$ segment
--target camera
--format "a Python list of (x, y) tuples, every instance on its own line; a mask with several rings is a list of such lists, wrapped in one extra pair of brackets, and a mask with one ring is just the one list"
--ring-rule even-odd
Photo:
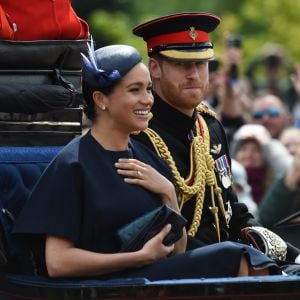
[(232, 82), (234, 82), (238, 80), (239, 78), (239, 73), (238, 66), (236, 64), (232, 64), (234, 65), (231, 65), (229, 72), (229, 77)]
[(227, 38), (227, 47), (232, 48), (242, 48), (242, 37), (239, 35), (234, 35)]
[[(242, 47), (242, 37), (239, 35), (232, 35), (227, 38), (226, 43), (228, 48), (234, 48), (241, 49)], [(234, 84), (239, 78), (239, 72), (238, 67), (236, 64), (232, 64), (230, 67), (229, 73), (229, 77), (232, 84)]]
[(220, 66), (220, 62), (217, 58), (213, 58), (215, 59), (209, 61), (209, 72), (214, 72), (219, 70)]
[(282, 60), (280, 56), (275, 54), (269, 54), (269, 55), (265, 57), (265, 61), (266, 65), (270, 68), (277, 68), (282, 64)]

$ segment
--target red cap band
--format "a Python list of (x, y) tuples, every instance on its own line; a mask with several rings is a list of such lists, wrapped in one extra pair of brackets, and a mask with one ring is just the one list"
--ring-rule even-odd
[(147, 42), (148, 51), (152, 51), (152, 47), (153, 48), (160, 45), (181, 44), (189, 44), (207, 42), (209, 41), (207, 32), (202, 31), (192, 28), (188, 31), (184, 31), (173, 33), (164, 34), (150, 38)]

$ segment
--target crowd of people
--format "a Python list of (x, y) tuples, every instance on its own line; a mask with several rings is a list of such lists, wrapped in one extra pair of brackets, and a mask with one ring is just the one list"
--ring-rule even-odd
[[(241, 38), (228, 39), (228, 48), (223, 59), (216, 60), (209, 34), (217, 28), (221, 18), (209, 13), (193, 12), (174, 14), (153, 19), (135, 27), (132, 33), (146, 41), (149, 58), (148, 66), (142, 63), (141, 54), (129, 45), (110, 45), (95, 50), (91, 41), (88, 55), (83, 55), (82, 89), (85, 101), (85, 111), (91, 125), (88, 131), (68, 144), (50, 164), (35, 187), (18, 219), (13, 233), (32, 253), (32, 267), (28, 272), (50, 277), (111, 278), (145, 277), (151, 280), (210, 277), (280, 274), (293, 266), (298, 270), (300, 258), (299, 239), (296, 233), (298, 224), (292, 225), (293, 234), (289, 233), (290, 228), (273, 228), (278, 222), (299, 210), (300, 156), (298, 131), (286, 131), (297, 126), (296, 113), (297, 99), (285, 98), (287, 93), (297, 95), (299, 91), (299, 75), (296, 70), (290, 78), (291, 85), (287, 91), (280, 89), (276, 70), (281, 66), (281, 57), (256, 61), (245, 75), (240, 74), (242, 59)], [(168, 224), (136, 251), (122, 252), (117, 232), (121, 227), (165, 203), (188, 221), (179, 239), (170, 245), (163, 242), (173, 228)], [(251, 228), (262, 228), (259, 232), (265, 240), (271, 237), (269, 249), (256, 249), (242, 232), (251, 232)], [(273, 78), (266, 77), (263, 86), (256, 81), (255, 68), (262, 63)]]
[[(299, 247), (299, 239), (296, 233), (299, 231), (299, 221), (294, 221), (293, 226), (278, 229), (276, 224), (282, 220), (299, 212), (300, 200), (297, 196), (300, 187), (297, 175), (297, 154), (300, 150), (299, 137), (299, 111), (300, 88), (299, 65), (290, 61), (281, 45), (268, 44), (262, 47), (261, 51), (245, 69), (243, 65), (243, 50), (241, 36), (229, 36), (223, 58), (219, 57), (210, 62), (210, 76), (211, 86), (205, 101), (208, 106), (216, 112), (225, 129), (230, 147), (231, 157), (237, 161), (233, 163), (233, 176), (236, 182), (241, 181), (247, 183), (243, 186), (237, 185), (235, 189), (241, 202), (247, 193), (248, 206), (259, 221), (265, 226), (279, 233), (283, 237)], [(240, 171), (241, 166), (245, 172)], [(278, 193), (284, 190), (284, 194)]]

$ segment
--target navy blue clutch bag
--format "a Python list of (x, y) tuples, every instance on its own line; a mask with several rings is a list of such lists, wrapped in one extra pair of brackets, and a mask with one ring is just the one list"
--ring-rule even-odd
[(174, 243), (179, 240), (182, 236), (182, 230), (185, 225), (187, 221), (184, 217), (180, 215), (170, 207), (166, 205), (163, 205), (145, 214), (126, 225), (119, 229), (117, 233), (121, 241), (121, 252), (131, 252), (140, 250), (148, 240), (149, 240), (159, 233), (165, 225), (170, 224), (172, 225), (171, 231), (169, 233), (165, 238), (163, 242), (166, 245), (170, 245)]

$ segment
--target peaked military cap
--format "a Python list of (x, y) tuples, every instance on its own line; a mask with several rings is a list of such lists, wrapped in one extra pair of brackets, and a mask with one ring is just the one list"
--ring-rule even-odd
[(208, 33), (212, 32), (217, 27), (220, 22), (220, 18), (213, 14), (202, 12), (185, 12), (169, 15), (154, 19), (139, 25), (132, 30), (134, 34), (143, 38), (147, 43), (148, 53), (149, 57), (156, 53), (170, 59), (184, 61), (208, 60), (214, 57), (213, 46), (209, 39)]

